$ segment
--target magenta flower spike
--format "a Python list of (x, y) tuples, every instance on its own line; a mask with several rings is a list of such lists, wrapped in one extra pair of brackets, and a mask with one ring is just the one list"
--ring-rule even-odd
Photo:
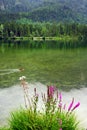
[(73, 98), (71, 103), (70, 104), (68, 108), (68, 113), (70, 111), (72, 107), (74, 102), (74, 98)]
[(48, 97), (53, 98), (54, 92), (54, 86), (48, 86)]
[(62, 95), (60, 91), (59, 96), (59, 101), (62, 101)]
[(51, 93), (54, 94), (54, 90), (55, 90), (53, 86), (51, 86), (50, 89)]
[(78, 106), (79, 108), (80, 103), (79, 101), (73, 108), (71, 111), (75, 110)]

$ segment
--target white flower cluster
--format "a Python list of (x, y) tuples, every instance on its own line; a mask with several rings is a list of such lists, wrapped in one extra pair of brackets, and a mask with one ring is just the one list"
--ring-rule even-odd
[(20, 78), (19, 76), (19, 80), (23, 80), (27, 78), (25, 76), (21, 76)]

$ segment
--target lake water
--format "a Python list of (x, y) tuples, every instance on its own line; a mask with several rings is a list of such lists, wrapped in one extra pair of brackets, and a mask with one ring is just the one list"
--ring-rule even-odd
[[(72, 88), (79, 88), (87, 85), (87, 48), (72, 48), (74, 49), (68, 48), (70, 49), (63, 48), (59, 48), (57, 47), (57, 43), (53, 42), (48, 42), (43, 43), (41, 41), (37, 44), (37, 42), (33, 43), (32, 42), (32, 46), (31, 46), (31, 42), (27, 43), (17, 43), (3, 43), (1, 44), (0, 53), (0, 87), (8, 87), (13, 85), (19, 82), (18, 79), (21, 75), (25, 75), (27, 77), (27, 81), (30, 82), (40, 82), (47, 85), (48, 84), (54, 85), (61, 89), (66, 90), (68, 90)], [(18, 69), (23, 67), (24, 71), (14, 71)], [(36, 43), (37, 45), (36, 48), (35, 48), (31, 47), (33, 46), (35, 47)], [(41, 44), (43, 44), (44, 47), (41, 48)], [(48, 47), (51, 46), (50, 48)], [(55, 43), (55, 47), (54, 45)]]
[[(44, 44), (42, 41), (38, 42), (35, 42), (31, 43), (31, 40), (29, 43), (25, 42), (25, 43), (20, 42), (16, 43), (1, 43), (0, 52), (0, 116), (0, 124), (3, 124), (4, 120), (8, 117), (10, 111), (13, 110), (21, 105), (24, 106), (23, 96), (22, 89), (18, 86), (20, 86), (19, 77), (23, 75), (26, 76), (26, 79), (30, 85), (28, 85), (32, 88), (30, 89), (31, 93), (33, 88), (36, 87), (41, 87), (40, 91), (41, 90), (46, 91), (46, 85), (53, 85), (57, 87), (61, 90), (64, 95), (64, 99), (67, 104), (70, 98), (75, 97), (77, 101), (81, 101), (81, 105), (77, 112), (77, 113), (81, 120), (82, 124), (86, 129), (87, 127), (87, 122), (86, 117), (87, 109), (86, 111), (87, 105), (86, 106), (87, 96), (87, 48), (72, 48), (60, 47), (58, 46), (59, 44), (55, 42), (49, 42), (49, 45), (48, 43), (44, 41)], [(25, 70), (21, 71), (18, 70), (22, 68)]]

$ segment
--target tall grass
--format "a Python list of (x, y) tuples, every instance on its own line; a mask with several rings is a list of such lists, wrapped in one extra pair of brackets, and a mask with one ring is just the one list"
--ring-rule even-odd
[(0, 127), (0, 130), (10, 130), (10, 128), (2, 127)]
[(21, 108), (11, 113), (11, 117), (9, 121), (9, 130), (81, 130), (83, 129), (79, 128), (79, 123), (76, 118), (74, 111), (80, 104), (79, 101), (75, 106), (74, 103), (74, 97), (72, 100), (69, 106), (68, 105), (68, 109), (66, 109), (66, 105), (64, 103), (63, 105), (62, 96), (61, 92), (58, 92), (56, 88), (52, 86), (47, 86), (47, 94), (42, 93), (42, 99), (45, 107), (41, 113), (41, 111), (37, 109), (37, 105), (39, 97), (37, 92), (36, 88), (34, 88), (34, 92), (33, 99), (29, 99), (28, 94), (28, 87), (25, 78), (27, 77), (23, 76), (21, 77), (20, 78), (21, 82), (21, 86), (22, 86), (24, 91), (24, 95), (25, 107), (27, 109)]
[(74, 114), (66, 115), (66, 113), (64, 112), (59, 113), (58, 111), (53, 114), (54, 113), (50, 113), (46, 115), (45, 113), (41, 113), (39, 112), (35, 113), (34, 111), (27, 109), (28, 110), (21, 109), (17, 111), (16, 111), (11, 114), (10, 125), (10, 129), (13, 130), (61, 130), (59, 129), (64, 130), (80, 130), (80, 128), (78, 126), (78, 122), (77, 122)]
[(21, 81), (21, 85), (24, 91), (24, 96), (25, 108), (20, 108), (20, 109), (15, 111), (11, 113), (11, 116), (9, 120), (9, 128), (5, 128), (5, 127), (1, 129), (0, 130), (82, 130), (82, 128), (79, 128), (79, 122), (78, 122), (76, 117), (74, 111), (78, 106), (79, 108), (80, 103), (78, 101), (78, 103), (74, 105), (74, 97), (68, 107), (66, 109), (66, 104), (63, 104), (62, 95), (62, 93), (58, 91), (56, 87), (52, 86), (47, 86), (47, 93), (42, 93), (42, 100), (45, 107), (44, 109), (42, 106), (42, 110), (38, 110), (37, 107), (38, 109), (37, 105), (39, 100), (39, 96), (37, 92), (36, 88), (34, 88), (34, 93), (33, 98), (30, 98), (28, 95), (28, 85), (25, 79), (27, 78), (24, 76), (23, 76), (18, 79)]

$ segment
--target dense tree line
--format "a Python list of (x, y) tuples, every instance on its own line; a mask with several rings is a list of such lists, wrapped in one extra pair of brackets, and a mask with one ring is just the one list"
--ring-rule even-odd
[(66, 36), (66, 35), (73, 36), (78, 36), (80, 39), (84, 37), (86, 40), (87, 38), (86, 39), (87, 34), (87, 25), (83, 25), (74, 23), (70, 24), (64, 23), (66, 24), (58, 23), (59, 24), (55, 23), (48, 23), (50, 22), (44, 23), (36, 23), (22, 24), (14, 22), (10, 22), (8, 23), (0, 24), (0, 37), (5, 37), (3, 38), (10, 37), (36, 37), (34, 36), (39, 37), (51, 37)]

